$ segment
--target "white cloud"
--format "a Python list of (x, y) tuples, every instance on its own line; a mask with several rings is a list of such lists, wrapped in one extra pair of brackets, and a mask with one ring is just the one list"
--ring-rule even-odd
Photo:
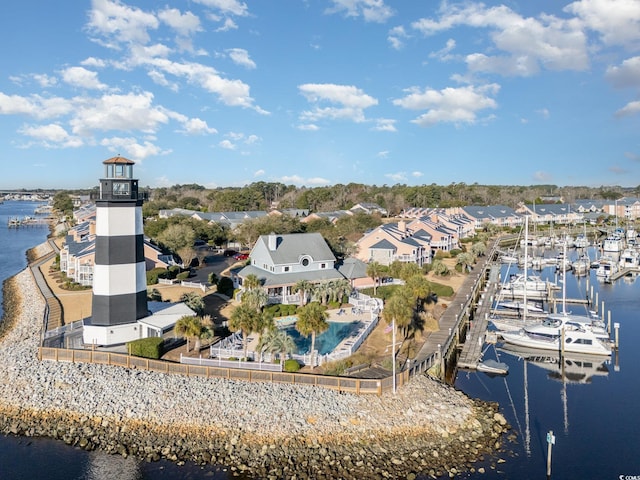
[(564, 8), (565, 12), (572, 13), (579, 17), (586, 27), (600, 34), (601, 38), (605, 45), (619, 45), (638, 48), (640, 39), (640, 3), (636, 0), (579, 0), (568, 5)]
[(476, 87), (468, 86), (457, 88), (450, 87), (440, 90), (426, 89), (422, 91), (415, 87), (407, 90), (408, 95), (400, 99), (393, 100), (393, 104), (409, 110), (428, 110), (425, 114), (419, 116), (413, 122), (423, 126), (431, 126), (439, 123), (476, 124), (478, 111), (497, 108), (497, 104), (492, 97), (497, 94), (500, 88), (496, 83)]
[(376, 124), (371, 130), (378, 131), (397, 132), (395, 125), (397, 120), (389, 119), (385, 119), (381, 118), (375, 120)]
[(320, 129), (317, 125), (313, 124), (301, 124), (296, 127), (296, 128), (303, 131), (317, 131)]
[(239, 48), (233, 48), (227, 50), (229, 56), (234, 63), (238, 65), (243, 66), (249, 69), (255, 69), (256, 65), (254, 61), (250, 59), (249, 55), (247, 50)]
[(144, 141), (142, 144), (138, 142), (138, 139), (129, 137), (114, 137), (110, 138), (106, 138), (100, 141), (100, 145), (107, 147), (111, 152), (118, 153), (124, 152), (125, 155), (133, 160), (141, 161), (148, 157), (152, 156), (165, 155), (171, 153), (171, 150), (163, 150), (158, 146), (148, 141)]
[(183, 123), (184, 132), (190, 135), (195, 135), (214, 134), (218, 133), (216, 129), (208, 126), (206, 121), (202, 120), (198, 118), (191, 118)]
[(547, 108), (544, 108), (536, 110), (536, 114), (537, 113), (545, 120), (550, 118), (550, 112)]
[(623, 117), (635, 115), (640, 113), (640, 101), (631, 101), (621, 109), (614, 114), (618, 117)]
[(419, 178), (425, 175), (423, 174), (425, 173), (418, 171), (413, 171), (411, 174), (412, 177)]
[(493, 46), (489, 51), (499, 50), (505, 54), (474, 53), (467, 55), (467, 64), (472, 71), (490, 72), (506, 75), (529, 76), (535, 74), (542, 68), (553, 70), (586, 70), (589, 65), (587, 50), (587, 35), (581, 30), (582, 23), (574, 19), (564, 20), (551, 15), (542, 14), (537, 18), (523, 17), (504, 5), (487, 8), (484, 4), (478, 3), (453, 4), (443, 3), (438, 20), (424, 18), (412, 23), (412, 27), (426, 35), (431, 35), (460, 26), (490, 29)]
[(155, 15), (145, 12), (138, 8), (125, 5), (118, 1), (102, 0), (92, 0), (92, 8), (89, 13), (89, 20), (87, 27), (90, 34), (104, 36), (98, 41), (105, 47), (117, 49), (120, 43), (139, 43), (144, 44), (149, 41), (148, 29), (158, 29), (159, 23)]
[(330, 181), (326, 179), (321, 177), (317, 177), (305, 178), (298, 175), (282, 176), (278, 181), (287, 185), (305, 186), (308, 185), (327, 185), (331, 183)]
[(0, 114), (9, 115), (21, 114), (33, 117), (37, 119), (44, 119), (53, 118), (70, 113), (74, 108), (74, 102), (63, 98), (57, 97), (44, 98), (38, 95), (32, 95), (29, 97), (24, 97), (16, 95), (6, 95), (0, 91)]
[(247, 7), (245, 3), (234, 0), (194, 0), (195, 2), (217, 10), (224, 15), (228, 15), (245, 16), (249, 15)]
[(388, 41), (394, 49), (399, 50), (405, 45), (403, 40), (411, 37), (406, 33), (404, 26), (396, 26), (390, 30), (387, 39)]
[(239, 29), (236, 23), (231, 19), (230, 18), (226, 18), (222, 26), (216, 29), (215, 31), (218, 32), (222, 32)]
[(57, 147), (74, 148), (82, 146), (84, 142), (79, 138), (74, 136), (70, 136), (66, 130), (61, 126), (57, 124), (47, 124), (49, 125), (28, 126), (24, 126), (19, 129), (20, 134), (36, 139), (43, 145), (47, 147)]
[(389, 18), (394, 15), (394, 11), (384, 3), (384, 0), (332, 0), (334, 5), (333, 7), (326, 10), (326, 13), (330, 14), (338, 12), (344, 12), (345, 16), (350, 17), (358, 17), (362, 16), (366, 22), (384, 23)]
[(610, 66), (606, 72), (606, 77), (616, 88), (633, 87), (640, 87), (640, 55), (624, 60), (620, 66)]
[(104, 131), (115, 130), (124, 131), (135, 130), (152, 133), (158, 130), (160, 124), (166, 124), (170, 118), (164, 109), (152, 105), (153, 95), (148, 92), (138, 94), (116, 95), (106, 95), (93, 99), (86, 99), (79, 103), (70, 122), (74, 134), (87, 135), (94, 131)]
[(445, 46), (440, 50), (429, 54), (429, 58), (436, 58), (442, 61), (448, 61), (454, 57), (450, 54), (456, 47), (456, 41), (453, 39), (448, 39)]
[(386, 177), (396, 183), (406, 182), (407, 178), (406, 172), (399, 172), (395, 173), (388, 173), (384, 175)]
[(303, 84), (298, 87), (300, 91), (308, 101), (314, 104), (325, 103), (337, 104), (337, 107), (317, 107), (310, 111), (306, 111), (301, 114), (301, 119), (306, 122), (314, 122), (321, 119), (344, 119), (351, 120), (355, 122), (362, 122), (365, 120), (364, 109), (379, 104), (376, 99), (366, 94), (360, 89), (354, 86), (330, 84)]
[(183, 14), (178, 9), (172, 8), (166, 8), (158, 13), (158, 17), (165, 23), (175, 30), (180, 36), (189, 36), (197, 32), (202, 31), (199, 18), (191, 12), (187, 12)]
[(97, 73), (86, 69), (83, 67), (70, 67), (61, 71), (61, 75), (64, 82), (68, 84), (76, 87), (88, 89), (105, 90), (107, 86), (99, 81), (98, 78)]
[(264, 176), (266, 172), (265, 171), (264, 169), (260, 169), (255, 172), (254, 173), (254, 177), (259, 177)]
[(388, 151), (379, 151), (376, 156), (379, 158), (388, 158), (390, 152)]
[(108, 64), (104, 60), (93, 57), (88, 57), (88, 58), (80, 62), (81, 65), (91, 67), (99, 68), (103, 68)]
[(52, 87), (56, 85), (58, 81), (56, 77), (44, 74), (33, 74), (32, 76), (35, 81), (43, 88), (47, 88)]
[(230, 150), (234, 150), (236, 149), (236, 145), (229, 140), (226, 140), (226, 139), (219, 142), (219, 146), (224, 149)]

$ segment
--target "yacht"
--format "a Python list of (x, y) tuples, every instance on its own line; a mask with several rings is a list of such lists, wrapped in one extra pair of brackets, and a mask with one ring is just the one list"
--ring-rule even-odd
[(596, 276), (600, 278), (605, 280), (610, 279), (611, 276), (618, 272), (618, 264), (616, 260), (612, 257), (608, 256), (602, 256), (599, 261), (599, 265), (596, 271)]
[(500, 334), (504, 341), (509, 344), (524, 347), (560, 352), (564, 352), (610, 356), (612, 351), (611, 341), (596, 332), (589, 326), (575, 320), (574, 316), (561, 314), (548, 316), (543, 322), (536, 325), (525, 326), (518, 331), (502, 332)]
[(620, 269), (631, 268), (635, 268), (640, 266), (640, 253), (636, 248), (632, 248), (628, 247), (622, 252), (620, 260)]
[(542, 279), (539, 275), (531, 275), (517, 274), (512, 274), (509, 281), (503, 284), (500, 293), (502, 297), (506, 296), (513, 297), (524, 297), (526, 292), (526, 296), (533, 299), (540, 299), (546, 297), (552, 285), (552, 283)]
[(619, 231), (611, 233), (604, 239), (603, 246), (603, 251), (613, 253), (619, 253), (623, 250), (624, 246), (624, 238)]

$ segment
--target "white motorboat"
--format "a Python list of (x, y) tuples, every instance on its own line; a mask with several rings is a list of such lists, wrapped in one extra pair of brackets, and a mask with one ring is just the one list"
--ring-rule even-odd
[(627, 247), (622, 253), (620, 259), (620, 269), (631, 268), (635, 268), (640, 266), (640, 252), (635, 248)]
[(523, 311), (526, 309), (527, 312), (546, 313), (540, 304), (538, 303), (519, 301), (513, 300), (515, 301), (500, 301), (496, 303), (496, 307), (506, 309), (519, 311)]
[(538, 299), (546, 297), (551, 287), (551, 282), (544, 280), (538, 275), (527, 275), (525, 278), (525, 274), (512, 274), (509, 281), (503, 284), (500, 293), (502, 297), (506, 296), (513, 297), (524, 297), (526, 292), (526, 297)]
[(596, 276), (603, 279), (610, 279), (611, 276), (618, 272), (618, 262), (613, 258), (609, 256), (602, 256), (599, 261), (599, 265), (596, 271)]
[(518, 331), (504, 332), (500, 334), (505, 342), (519, 346), (561, 352), (570, 352), (584, 354), (603, 355), (610, 356), (612, 351), (611, 342), (601, 338), (588, 326), (574, 320), (572, 316), (564, 315), (554, 315), (546, 318), (541, 324), (524, 327)]
[(571, 268), (575, 275), (586, 275), (589, 271), (591, 264), (591, 260), (587, 254), (582, 254), (578, 259), (574, 260), (571, 264)]
[(623, 250), (624, 246), (624, 237), (617, 231), (610, 234), (604, 239), (603, 244), (603, 251), (611, 253), (619, 253)]

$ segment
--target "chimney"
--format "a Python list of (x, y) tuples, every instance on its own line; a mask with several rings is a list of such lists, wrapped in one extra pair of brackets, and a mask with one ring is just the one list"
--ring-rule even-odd
[(278, 241), (278, 237), (276, 234), (272, 233), (268, 235), (268, 247), (269, 251), (274, 251), (277, 249)]

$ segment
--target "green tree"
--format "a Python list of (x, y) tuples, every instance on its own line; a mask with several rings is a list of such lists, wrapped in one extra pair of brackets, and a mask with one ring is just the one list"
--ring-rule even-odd
[(60, 191), (54, 194), (52, 205), (54, 209), (67, 215), (70, 215), (73, 211), (73, 202), (71, 198), (67, 192)]
[(307, 296), (309, 292), (313, 289), (313, 285), (309, 281), (305, 280), (300, 280), (295, 284), (293, 285), (292, 290), (293, 293), (299, 293), (300, 301), (300, 306), (304, 306), (307, 301)]
[(198, 294), (194, 292), (188, 292), (182, 294), (179, 301), (184, 303), (199, 316), (204, 314), (205, 304), (203, 298)]
[(325, 331), (329, 328), (328, 320), (329, 316), (324, 307), (318, 303), (314, 302), (311, 302), (298, 310), (298, 320), (295, 325), (296, 330), (302, 335), (306, 337), (311, 336), (311, 369), (315, 369), (315, 343), (316, 335)]
[(471, 253), (467, 252), (463, 252), (456, 256), (456, 264), (460, 266), (463, 272), (467, 272), (471, 270), (475, 262), (475, 258)]
[[(401, 328), (406, 332), (406, 328), (410, 325), (413, 318), (414, 308), (413, 309), (414, 301), (410, 293), (405, 289), (399, 289), (386, 301), (382, 312), (382, 316), (386, 323), (396, 329)], [(394, 362), (395, 360), (395, 345), (394, 347)]]
[(471, 249), (471, 253), (476, 257), (484, 256), (486, 254), (487, 246), (484, 242), (477, 242), (472, 244)]
[(179, 336), (185, 338), (187, 343), (186, 348), (187, 352), (189, 352), (189, 340), (196, 337), (200, 335), (202, 326), (200, 321), (198, 317), (192, 316), (182, 316), (176, 323), (174, 327), (174, 333)]
[(195, 232), (190, 226), (186, 225), (175, 224), (170, 226), (158, 235), (158, 241), (172, 251), (177, 253), (181, 249), (184, 247), (193, 247), (195, 239)]
[(405, 287), (412, 295), (414, 298), (416, 307), (418, 307), (422, 302), (425, 299), (430, 295), (431, 291), (431, 286), (428, 280), (422, 275), (418, 274), (413, 276), (406, 280)]
[(434, 259), (432, 263), (431, 271), (437, 276), (445, 276), (450, 274), (450, 271), (448, 266), (440, 259)]
[(268, 300), (268, 295), (266, 291), (262, 289), (258, 288), (250, 289), (244, 291), (241, 296), (241, 302), (253, 308), (259, 313), (266, 304), (267, 304)]
[(259, 340), (258, 347), (261, 353), (267, 352), (272, 354), (279, 354), (281, 364), (284, 364), (287, 355), (296, 352), (297, 347), (292, 337), (286, 333), (286, 331), (278, 329), (274, 329), (272, 330), (267, 330)]
[(387, 272), (387, 268), (383, 265), (376, 261), (372, 261), (367, 265), (366, 272), (367, 276), (373, 280), (374, 284), (374, 295), (378, 294), (377, 293), (377, 288), (380, 278)]
[(232, 311), (229, 321), (229, 329), (233, 331), (241, 331), (242, 335), (244, 358), (247, 359), (248, 338), (250, 333), (257, 331), (260, 323), (260, 313), (256, 311), (256, 309), (247, 304), (242, 303)]

